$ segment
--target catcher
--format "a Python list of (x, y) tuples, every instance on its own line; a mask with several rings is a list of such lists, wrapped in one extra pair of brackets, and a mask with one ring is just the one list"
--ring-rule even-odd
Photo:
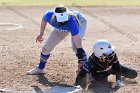
[(82, 80), (86, 75), (88, 72), (89, 76), (92, 76), (94, 80), (101, 80), (105, 79), (111, 74), (115, 75), (116, 77), (115, 87), (119, 88), (124, 86), (124, 85), (121, 80), (121, 76), (123, 76), (127, 78), (133, 79), (137, 77), (137, 72), (134, 70), (126, 67), (120, 64), (116, 53), (115, 54), (114, 47), (106, 40), (100, 40), (96, 42), (93, 47), (93, 51), (94, 51), (92, 55), (89, 57), (88, 62), (85, 63), (83, 67), (79, 73), (76, 78), (76, 82), (75, 82), (77, 87), (81, 86), (82, 84)]

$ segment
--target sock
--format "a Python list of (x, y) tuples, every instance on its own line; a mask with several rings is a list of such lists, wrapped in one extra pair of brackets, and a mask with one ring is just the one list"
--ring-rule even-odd
[(40, 62), (38, 68), (40, 69), (44, 69), (48, 58), (49, 58), (50, 54), (49, 55), (45, 55), (41, 52), (40, 58)]

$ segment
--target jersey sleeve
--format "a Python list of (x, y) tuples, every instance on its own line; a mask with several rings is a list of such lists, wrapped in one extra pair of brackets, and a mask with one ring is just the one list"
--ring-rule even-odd
[(45, 22), (49, 22), (51, 19), (54, 13), (52, 10), (50, 11), (48, 11), (44, 13), (43, 18)]
[(79, 28), (78, 24), (76, 20), (72, 15), (70, 18), (70, 20), (69, 31), (70, 31), (72, 36), (74, 36), (78, 34), (79, 34)]
[(94, 63), (95, 59), (94, 58), (93, 59), (91, 55), (88, 59), (88, 60), (84, 65), (82, 69), (87, 73), (91, 73), (91, 69), (94, 67)]

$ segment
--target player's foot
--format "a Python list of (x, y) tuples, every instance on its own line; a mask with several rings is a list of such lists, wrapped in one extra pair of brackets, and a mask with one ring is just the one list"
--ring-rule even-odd
[(34, 75), (41, 74), (45, 74), (45, 70), (43, 69), (39, 69), (38, 66), (37, 67), (28, 71), (27, 72), (28, 75)]

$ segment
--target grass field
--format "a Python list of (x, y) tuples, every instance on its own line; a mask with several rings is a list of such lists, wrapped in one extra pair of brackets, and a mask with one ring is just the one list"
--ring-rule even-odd
[(35, 5), (42, 6), (40, 5), (52, 6), (60, 4), (68, 5), (77, 4), (75, 5), (86, 6), (101, 5), (140, 5), (140, 0), (0, 0), (1, 6), (5, 5), (12, 6), (30, 6)]

